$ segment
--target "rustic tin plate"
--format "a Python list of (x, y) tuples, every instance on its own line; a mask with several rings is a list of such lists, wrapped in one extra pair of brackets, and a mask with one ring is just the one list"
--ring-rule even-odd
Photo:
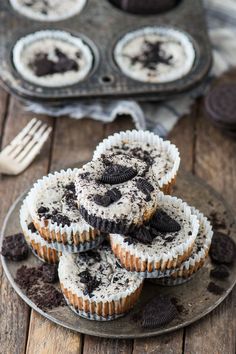
[[(43, 316), (56, 323), (63, 326), (76, 331), (96, 336), (116, 338), (133, 338), (148, 337), (169, 332), (188, 325), (198, 320), (210, 312), (223, 301), (232, 289), (236, 282), (236, 262), (230, 269), (230, 275), (228, 279), (219, 281), (221, 280), (210, 279), (209, 273), (213, 266), (209, 259), (206, 264), (189, 282), (182, 285), (169, 287), (159, 286), (150, 282), (146, 281), (140, 300), (131, 313), (119, 319), (108, 322), (104, 322), (90, 321), (77, 316), (67, 307), (61, 307), (45, 312), (41, 311), (25, 294), (14, 281), (14, 279), (17, 269), (24, 264), (28, 266), (38, 265), (41, 263), (32, 253), (26, 261), (18, 262), (11, 262), (6, 260), (2, 257), (2, 263), (7, 276), (10, 282), (18, 294), (22, 297), (25, 302)], [(201, 180), (191, 175), (182, 172), (178, 178), (178, 182), (175, 194), (186, 200), (190, 204), (195, 206), (207, 215), (213, 217), (215, 225), (222, 228), (222, 232), (229, 234), (236, 242), (236, 226), (234, 218), (231, 211), (221, 197)], [(168, 294), (177, 300), (178, 306), (181, 310), (178, 317), (166, 326), (155, 329), (141, 329), (133, 319), (134, 315), (139, 312), (144, 303), (145, 303), (156, 294)], [(18, 214), (23, 199), (25, 195), (23, 195), (12, 206), (6, 218), (2, 232), (2, 237), (20, 231)], [(207, 287), (210, 281), (214, 281), (218, 285), (226, 290), (222, 296), (215, 295), (207, 291)]]
[[(66, 20), (53, 23), (35, 21), (21, 15), (12, 8), (8, 0), (2, 0), (0, 4), (0, 16), (1, 20), (0, 31), (0, 75), (2, 83), (12, 92), (26, 99), (55, 102), (63, 100), (83, 98), (109, 98), (134, 97), (138, 99), (161, 99), (178, 94), (195, 86), (199, 83), (208, 72), (211, 64), (211, 51), (204, 19), (204, 14), (201, 1), (191, 0), (180, 0), (176, 7), (159, 15), (143, 16), (130, 14), (122, 11), (113, 6), (108, 0), (89, 0), (83, 11), (79, 14)], [(79, 34), (88, 40), (91, 47), (94, 51), (94, 70), (84, 81), (72, 86), (59, 88), (45, 88), (28, 83), (17, 73), (12, 63), (12, 49), (16, 41), (27, 34), (44, 28), (57, 29), (64, 29), (75, 34)], [(190, 73), (181, 79), (172, 82), (161, 84), (153, 84), (138, 82), (125, 76), (118, 68), (113, 59), (113, 50), (118, 40), (127, 32), (147, 26), (164, 26), (171, 26), (186, 32), (193, 42), (196, 53), (196, 60)]]

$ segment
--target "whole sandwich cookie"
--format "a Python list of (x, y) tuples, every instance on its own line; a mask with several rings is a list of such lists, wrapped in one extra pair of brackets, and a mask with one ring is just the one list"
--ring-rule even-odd
[(63, 254), (59, 263), (59, 277), (61, 288), (67, 302), (75, 313), (90, 320), (112, 320), (123, 315), (133, 307), (139, 297), (140, 293), (142, 289), (143, 281), (138, 275), (131, 273), (120, 267), (110, 249), (106, 244), (94, 251), (90, 251), (76, 255)]
[(110, 0), (110, 2), (117, 6), (125, 11), (136, 14), (144, 15), (147, 14), (154, 14), (163, 12), (168, 10), (175, 6), (177, 2), (177, 0), (144, 0), (146, 1), (140, 0)]
[(120, 233), (126, 233), (136, 228), (145, 221), (150, 219), (157, 207), (157, 196), (158, 186), (153, 173), (149, 166), (143, 161), (134, 157), (123, 155), (109, 154), (111, 155), (103, 155), (99, 158), (86, 164), (79, 171), (77, 175), (75, 185), (81, 214), (89, 224), (103, 232)]
[(86, 3), (86, 0), (10, 0), (11, 6), (21, 14), (34, 20), (45, 21), (58, 21), (66, 19), (75, 15), (81, 12), (84, 7)]
[(115, 234), (110, 234), (110, 240), (112, 249), (115, 255), (119, 260), (122, 266), (128, 270), (133, 272), (137, 272), (141, 275), (147, 278), (153, 278), (162, 277), (173, 272), (183, 262), (189, 257), (193, 249), (199, 227), (199, 223), (196, 216), (192, 214), (191, 209), (185, 202), (175, 197), (167, 196), (160, 192), (158, 196), (158, 209), (151, 220), (145, 225), (137, 231), (127, 236)]
[(206, 217), (195, 208), (191, 208), (193, 215), (197, 215), (196, 216), (199, 222), (199, 230), (194, 245), (191, 255), (184, 261), (178, 269), (169, 276), (161, 279), (155, 280), (158, 284), (165, 285), (178, 285), (183, 283), (191, 279), (194, 274), (200, 269), (202, 268), (206, 260), (211, 244), (213, 233), (212, 227), (210, 223)]
[(28, 35), (18, 40), (13, 49), (13, 61), (16, 69), (23, 78), (28, 81), (37, 85), (48, 87), (60, 87), (75, 84), (85, 79), (91, 71), (93, 64), (93, 54), (87, 43), (82, 39), (64, 31), (54, 30), (43, 30)]
[(31, 248), (34, 254), (41, 260), (48, 263), (55, 264), (59, 262), (59, 258), (61, 253), (54, 248), (52, 244), (44, 240), (36, 229), (29, 214), (26, 203), (26, 201), (24, 201), (20, 211), (20, 222), (23, 233), (28, 244)]
[(80, 213), (77, 203), (77, 198), (74, 181), (79, 170), (75, 170), (67, 169), (69, 170), (54, 173), (42, 178), (36, 182), (26, 198), (27, 207), (35, 227), (43, 238), (48, 242), (52, 242), (54, 247), (60, 251), (81, 252), (98, 246), (104, 238), (99, 231), (93, 228), (85, 222)]
[(120, 69), (126, 76), (139, 81), (150, 83), (164, 83), (177, 80), (188, 74), (192, 68), (195, 58), (195, 51), (193, 45), (187, 35), (178, 30), (166, 27), (146, 27), (127, 34), (121, 39), (118, 42), (114, 51), (114, 57)]
[(225, 83), (220, 85), (219, 85), (214, 88), (209, 92), (205, 98), (205, 110), (209, 118), (213, 124), (227, 133), (236, 136), (236, 102), (235, 98), (236, 94), (236, 83)]
[(152, 169), (158, 183), (159, 188), (166, 194), (170, 194), (173, 186), (175, 182), (180, 163), (180, 156), (177, 147), (169, 141), (165, 141), (157, 135), (148, 131), (141, 131), (134, 130), (130, 131), (126, 131), (114, 134), (103, 140), (97, 147), (92, 158), (97, 159), (103, 154), (115, 153), (118, 154), (124, 154), (128, 156), (132, 156), (142, 160), (149, 165)]

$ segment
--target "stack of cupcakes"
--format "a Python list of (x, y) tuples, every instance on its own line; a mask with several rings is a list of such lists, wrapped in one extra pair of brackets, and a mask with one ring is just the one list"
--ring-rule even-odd
[(111, 320), (123, 315), (133, 307), (140, 295), (145, 278), (151, 278), (163, 284), (171, 285), (180, 284), (191, 278), (193, 274), (203, 266), (211, 243), (212, 230), (208, 221), (202, 214), (179, 199), (169, 195), (175, 182), (180, 162), (178, 149), (174, 145), (147, 131), (126, 131), (109, 137), (97, 146), (92, 160), (80, 169), (69, 170), (49, 175), (38, 181), (32, 188), (22, 206), (20, 216), (22, 228), (27, 241), (36, 255), (46, 262), (55, 263), (59, 261), (59, 277), (62, 291), (69, 306), (80, 316), (95, 320)]

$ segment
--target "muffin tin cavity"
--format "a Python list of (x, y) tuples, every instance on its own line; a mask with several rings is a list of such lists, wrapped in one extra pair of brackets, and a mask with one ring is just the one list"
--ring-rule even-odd
[(51, 30), (46, 30), (44, 31), (39, 31), (24, 37), (17, 41), (13, 49), (13, 62), (17, 71), (26, 80), (37, 85), (48, 87), (58, 87), (72, 85), (84, 80), (88, 76), (92, 69), (94, 60), (94, 56), (91, 49), (84, 39), (76, 37), (65, 31)]
[(126, 0), (108, 0), (109, 2), (115, 6), (123, 11), (134, 14), (145, 15), (150, 15), (162, 13), (166, 11), (170, 10), (177, 5), (177, 3), (181, 0)]
[(121, 71), (127, 76), (136, 80), (151, 83), (162, 83), (177, 80), (185, 76), (192, 68), (195, 58), (195, 51), (192, 43), (188, 36), (182, 32), (169, 27), (146, 27), (127, 34), (120, 40), (118, 42), (114, 51), (114, 57)]
[(42, 21), (47, 21), (47, 22), (64, 20), (73, 16), (80, 13), (83, 9), (86, 4), (87, 0), (9, 0), (13, 8), (22, 15), (27, 17), (33, 20)]

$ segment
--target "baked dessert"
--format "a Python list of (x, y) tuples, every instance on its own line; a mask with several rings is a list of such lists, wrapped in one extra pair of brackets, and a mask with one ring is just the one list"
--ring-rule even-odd
[(77, 255), (63, 254), (60, 259), (58, 272), (61, 288), (67, 302), (73, 311), (79, 315), (88, 319), (101, 321), (112, 320), (122, 316), (132, 308), (136, 302), (142, 289), (143, 281), (138, 275), (128, 272), (118, 264), (115, 257), (107, 245), (103, 245), (94, 251), (90, 251)]
[(175, 197), (167, 196), (160, 192), (158, 195), (158, 204), (159, 208), (151, 220), (137, 232), (134, 232), (128, 236), (114, 234), (110, 234), (111, 247), (115, 255), (123, 267), (132, 272), (137, 272), (144, 277), (149, 278), (155, 278), (170, 274), (183, 262), (189, 257), (193, 249), (195, 240), (197, 236), (199, 225), (196, 215), (192, 215), (191, 208), (185, 202)]
[(93, 64), (93, 54), (90, 47), (82, 38), (76, 37), (68, 32), (56, 30), (43, 30), (28, 35), (18, 40), (13, 49), (13, 62), (16, 69), (24, 79), (36, 85), (48, 87), (61, 87), (75, 84), (85, 79), (91, 71)]
[(57, 21), (64, 20), (77, 14), (81, 12), (85, 5), (87, 1), (85, 0), (10, 0), (12, 7), (21, 14), (34, 20), (43, 21)]
[(168, 140), (165, 141), (157, 135), (148, 131), (141, 131), (134, 130), (130, 131), (126, 131), (114, 134), (103, 140), (97, 147), (93, 155), (94, 160), (98, 158), (103, 154), (111, 153), (118, 154), (122, 154), (138, 158), (144, 161), (147, 165), (151, 167), (158, 183), (159, 188), (166, 194), (170, 194), (173, 186), (175, 182), (180, 163), (180, 156), (177, 147)]
[(195, 58), (195, 51), (192, 43), (189, 37), (181, 31), (166, 27), (145, 27), (126, 34), (118, 41), (114, 50), (114, 57), (117, 64), (121, 71), (127, 76), (135, 80), (150, 83), (165, 83), (177, 80), (185, 76), (191, 71)]
[(26, 203), (26, 201), (24, 201), (20, 211), (20, 224), (26, 240), (28, 244), (31, 248), (34, 254), (41, 260), (48, 263), (55, 264), (59, 262), (59, 258), (62, 253), (53, 247), (53, 243), (50, 243), (44, 240), (36, 229), (29, 214)]
[(30, 215), (35, 227), (43, 238), (48, 242), (53, 242), (53, 247), (60, 251), (79, 252), (93, 248), (99, 245), (104, 238), (99, 231), (87, 224), (81, 216), (77, 203), (77, 196), (75, 190), (74, 180), (79, 170), (74, 170), (68, 169), (44, 177), (36, 182), (28, 195), (26, 201)]
[(99, 158), (88, 163), (81, 168), (77, 174), (75, 185), (78, 198), (78, 202), (81, 214), (90, 225), (103, 232), (120, 233), (126, 233), (134, 229), (140, 225), (145, 221), (150, 219), (157, 207), (157, 196), (158, 186), (152, 171), (146, 163), (134, 157), (123, 155), (109, 154), (111, 155), (103, 155)]
[(191, 255), (183, 262), (179, 268), (168, 277), (156, 280), (157, 283), (164, 285), (178, 285), (183, 283), (191, 279), (194, 274), (200, 269), (202, 268), (207, 258), (211, 243), (213, 234), (212, 226), (206, 217), (195, 208), (191, 208), (192, 212), (197, 218), (199, 222), (199, 229)]

